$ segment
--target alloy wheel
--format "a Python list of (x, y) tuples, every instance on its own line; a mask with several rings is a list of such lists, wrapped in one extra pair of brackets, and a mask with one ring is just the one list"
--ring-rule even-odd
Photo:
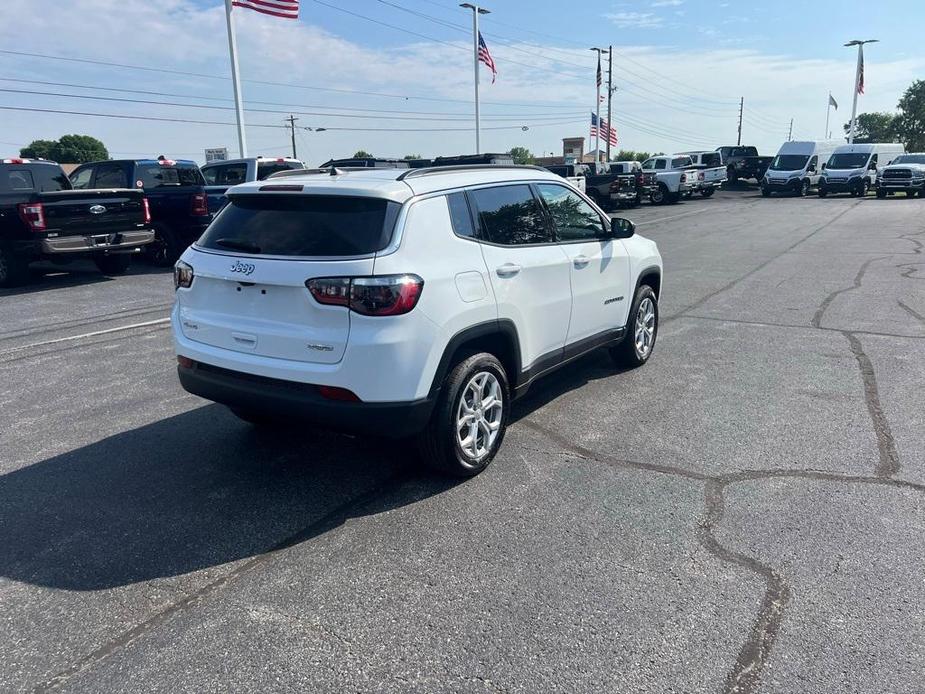
[(646, 297), (640, 303), (637, 312), (635, 323), (634, 339), (637, 353), (640, 358), (645, 359), (650, 352), (654, 343), (655, 333), (655, 307), (651, 297)]
[(457, 443), (461, 451), (470, 462), (476, 463), (490, 453), (499, 433), (504, 412), (503, 391), (500, 383), (495, 375), (487, 371), (480, 371), (471, 378), (461, 392), (456, 418), (456, 433)]

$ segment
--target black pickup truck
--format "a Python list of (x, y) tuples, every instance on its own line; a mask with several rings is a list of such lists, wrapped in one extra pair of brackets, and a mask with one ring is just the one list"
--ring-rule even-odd
[(641, 202), (642, 194), (638, 187), (639, 182), (636, 175), (632, 173), (623, 173), (619, 167), (603, 164), (598, 169), (597, 173), (592, 172), (586, 176), (586, 194), (590, 197), (604, 210), (622, 207), (634, 207)]
[(149, 207), (142, 191), (129, 189), (74, 190), (63, 170), (57, 163), (41, 160), (13, 158), (0, 160), (0, 287), (10, 287), (24, 283), (29, 277), (29, 263), (39, 260), (50, 260), (60, 265), (79, 257), (90, 257), (104, 274), (117, 274), (124, 272), (129, 266), (131, 254), (138, 252), (155, 237), (150, 225)]
[(740, 179), (754, 179), (760, 182), (774, 158), (770, 156), (760, 156), (756, 147), (752, 146), (723, 146), (716, 149), (722, 158), (722, 164), (727, 167), (727, 178), (730, 183), (735, 183)]
[(201, 236), (211, 221), (204, 179), (197, 164), (190, 160), (172, 160), (162, 156), (157, 159), (113, 160), (83, 164), (71, 173), (70, 179), (74, 189), (88, 189), (128, 187), (143, 191), (150, 204), (155, 240), (146, 249), (146, 254), (155, 265), (166, 267), (172, 265), (184, 250)]

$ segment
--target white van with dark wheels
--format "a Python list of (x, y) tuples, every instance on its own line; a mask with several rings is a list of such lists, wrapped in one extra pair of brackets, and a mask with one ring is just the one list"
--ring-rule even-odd
[(489, 464), (502, 442), (513, 399), (523, 394), (536, 379), (602, 346), (622, 365), (640, 366), (650, 358), (657, 336), (663, 265), (655, 243), (635, 234), (631, 221), (609, 218), (589, 200), (553, 173), (536, 167), (468, 166), (424, 169), (304, 170), (231, 189), (228, 202), (201, 239), (184, 253), (175, 271), (176, 297), (172, 318), (180, 381), (187, 391), (226, 405), (243, 420), (265, 424), (298, 417), (334, 429), (418, 439), (426, 460), (445, 473), (475, 475)]
[(865, 197), (875, 185), (878, 172), (893, 161), (896, 157), (904, 153), (904, 145), (891, 143), (866, 143), (864, 144), (848, 144), (837, 147), (831, 156), (819, 183), (818, 192), (819, 197), (825, 197), (831, 193), (849, 193), (853, 196)]
[(762, 196), (769, 197), (773, 193), (788, 193), (804, 197), (813, 189), (817, 188), (822, 176), (823, 168), (840, 143), (831, 139), (830, 141), (790, 141), (783, 143), (761, 181)]

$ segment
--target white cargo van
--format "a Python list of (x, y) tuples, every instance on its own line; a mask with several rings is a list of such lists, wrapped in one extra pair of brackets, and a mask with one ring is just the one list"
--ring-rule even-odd
[(788, 141), (782, 145), (761, 181), (762, 196), (767, 197), (776, 192), (781, 193), (787, 192), (803, 196), (807, 195), (812, 188), (818, 187), (823, 168), (834, 151), (841, 145), (836, 139), (827, 141)]
[(891, 143), (841, 144), (831, 156), (819, 183), (818, 195), (825, 198), (826, 194), (847, 192), (854, 196), (866, 196), (870, 188), (875, 186), (878, 171), (891, 163), (898, 156), (905, 153), (903, 145)]

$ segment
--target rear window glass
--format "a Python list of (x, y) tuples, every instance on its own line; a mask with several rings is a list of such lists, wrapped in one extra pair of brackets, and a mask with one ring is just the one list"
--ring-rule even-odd
[(464, 237), (474, 237), (474, 227), (465, 193), (459, 192), (447, 195), (447, 199), (449, 211), (454, 232), (458, 235)]
[(155, 188), (161, 186), (196, 186), (206, 184), (198, 168), (186, 167), (174, 167), (158, 165), (138, 165), (136, 172), (136, 178), (142, 182), (144, 188)]
[(303, 167), (299, 162), (287, 162), (265, 162), (257, 164), (257, 180), (264, 180), (274, 173), (295, 169), (302, 169)]
[(715, 152), (707, 153), (701, 155), (701, 164), (710, 167), (717, 167), (722, 165), (720, 154)]
[(376, 198), (311, 195), (241, 195), (232, 197), (197, 243), (203, 248), (256, 254), (311, 257), (364, 255), (381, 250), (388, 245), (400, 207), (398, 203)]
[(9, 170), (6, 175), (7, 181), (7, 186), (10, 190), (17, 191), (27, 190), (29, 191), (33, 190), (34, 186), (33, 178), (31, 172), (24, 170)]

